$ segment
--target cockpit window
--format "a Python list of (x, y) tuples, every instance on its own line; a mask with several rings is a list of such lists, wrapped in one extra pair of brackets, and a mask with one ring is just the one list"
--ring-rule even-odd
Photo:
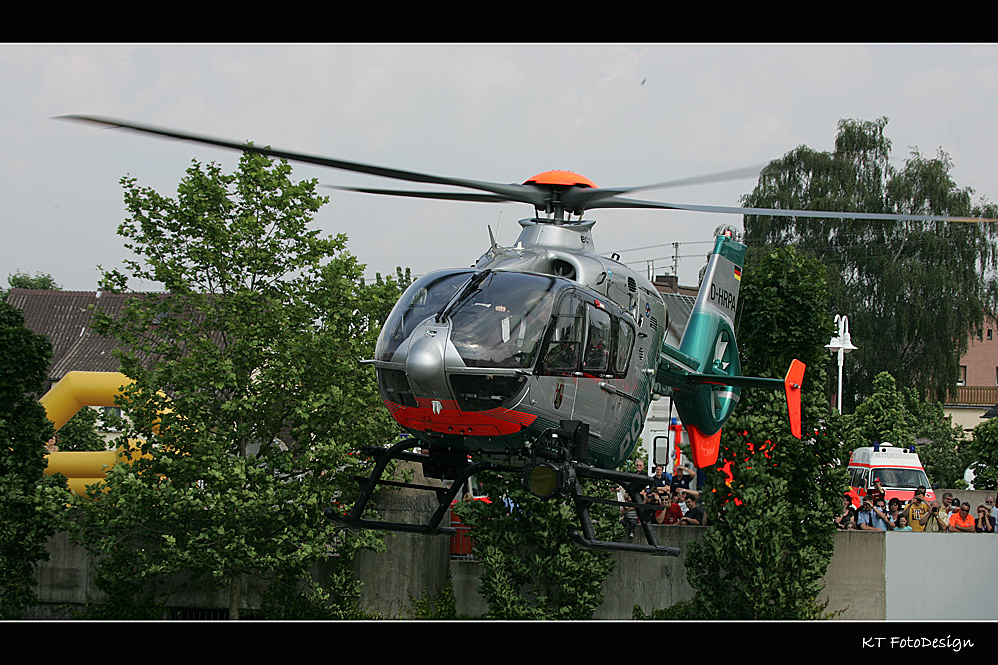
[(561, 283), (557, 279), (541, 275), (509, 272), (495, 272), (487, 275), (473, 292), (466, 294), (450, 313), (451, 327), (451, 341), (468, 367), (528, 368), (533, 366), (536, 354), (551, 316), (555, 289)]
[(539, 369), (543, 373), (556, 375), (579, 374), (585, 375), (622, 378), (626, 376), (635, 333), (632, 324), (617, 314), (612, 314), (596, 300), (590, 302), (583, 299), (579, 293), (572, 291), (563, 296), (558, 306), (557, 313), (543, 353), (543, 361)]
[(569, 293), (561, 300), (548, 344), (544, 354), (543, 371), (550, 373), (570, 373), (578, 371), (578, 367), (581, 353), (585, 316), (584, 303), (573, 293)]
[(627, 374), (628, 364), (635, 335), (633, 327), (626, 320), (620, 319), (617, 322), (617, 340), (616, 340), (614, 369), (615, 373), (618, 377), (623, 377)]
[(586, 308), (588, 317), (588, 329), (586, 339), (586, 349), (583, 364), (583, 372), (589, 374), (606, 374), (609, 370), (610, 350), (612, 343), (612, 331), (610, 314), (606, 311), (587, 304)]
[(427, 318), (440, 312), (462, 285), (467, 281), (472, 272), (467, 270), (443, 270), (427, 274), (417, 280), (405, 291), (386, 322), (378, 341), (375, 355), (378, 360), (389, 361), (403, 341), (408, 338), (414, 329)]

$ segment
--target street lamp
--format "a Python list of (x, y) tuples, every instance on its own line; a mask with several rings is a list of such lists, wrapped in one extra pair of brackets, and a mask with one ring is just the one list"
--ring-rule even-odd
[(842, 378), (844, 358), (844, 354), (856, 349), (857, 347), (852, 344), (850, 334), (848, 330), (848, 320), (846, 316), (842, 315), (835, 315), (834, 320), (838, 327), (838, 336), (832, 338), (830, 343), (825, 346), (833, 353), (837, 352), (838, 368), (838, 390), (837, 405), (840, 415), (842, 411)]

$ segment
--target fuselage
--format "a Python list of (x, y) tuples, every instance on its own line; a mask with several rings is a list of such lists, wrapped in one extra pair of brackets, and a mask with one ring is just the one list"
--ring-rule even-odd
[(651, 399), (657, 359), (668, 322), (666, 305), (648, 280), (621, 264), (596, 254), (589, 233), (592, 222), (556, 225), (525, 219), (520, 237), (512, 249), (493, 246), (472, 269), (439, 270), (419, 278), (404, 293), (390, 315), (379, 338), (374, 361), (383, 400), (397, 422), (412, 435), (432, 445), (502, 457), (510, 464), (547, 429), (557, 428), (562, 420), (577, 420), (590, 425), (589, 464), (612, 469), (628, 458), (640, 436)]

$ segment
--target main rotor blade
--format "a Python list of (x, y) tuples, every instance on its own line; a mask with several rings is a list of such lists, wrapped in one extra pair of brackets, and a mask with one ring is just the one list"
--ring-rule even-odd
[(952, 222), (995, 222), (997, 219), (952, 216), (909, 214), (844, 212), (759, 208), (727, 206), (715, 206), (688, 204), (677, 204), (618, 198), (613, 198), (606, 200), (593, 202), (588, 208), (644, 208), (682, 210), (700, 212), (768, 216), (879, 220), (890, 221), (929, 221)]
[(305, 154), (296, 152), (256, 146), (212, 137), (103, 117), (80, 115), (64, 115), (57, 118), (91, 123), (111, 128), (118, 128), (180, 140), (188, 141), (258, 154), (348, 171), (407, 181), (463, 187), (489, 192), (506, 198), (511, 201), (529, 203), (542, 208), (546, 201), (546, 194), (533, 187), (517, 184), (506, 184), (439, 176)]
[(323, 187), (337, 190), (384, 195), (417, 198), (439, 199), (448, 200), (478, 202), (520, 202), (496, 194), (478, 193), (447, 192), (391, 190), (387, 189), (350, 187), (331, 185), (320, 185)]
[(604, 188), (580, 190), (566, 193), (566, 202), (570, 202), (574, 205), (586, 208), (597, 207), (594, 202), (632, 192), (656, 189), (662, 189), (701, 184), (721, 182), (743, 179), (756, 178), (770, 164), (764, 164), (720, 172), (635, 187)]

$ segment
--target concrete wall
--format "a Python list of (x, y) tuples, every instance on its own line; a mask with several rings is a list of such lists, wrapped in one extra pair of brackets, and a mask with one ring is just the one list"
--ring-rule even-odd
[[(835, 537), (835, 551), (824, 579), (825, 588), (820, 597), (839, 620), (990, 620), (998, 616), (998, 578), (990, 571), (998, 536), (982, 534), (954, 534), (838, 532)], [(458, 616), (483, 616), (489, 608), (477, 592), (481, 569), (479, 563), (449, 560), (449, 538), (398, 534), (386, 536), (386, 553), (361, 553), (356, 562), (357, 577), (363, 582), (361, 605), (385, 618), (410, 618), (411, 601), (436, 597), (444, 587), (449, 570), (452, 579)], [(657, 557), (616, 552), (617, 566), (603, 584), (604, 602), (593, 617), (598, 620), (630, 620), (636, 604), (647, 614), (693, 597), (694, 591), (686, 578), (685, 555), (692, 541), (701, 538), (708, 527), (656, 527), (660, 544), (681, 548), (681, 557)], [(38, 593), (43, 605), (34, 609), (28, 618), (68, 618), (57, 610), (62, 605), (81, 606), (89, 600), (100, 602), (100, 594), (92, 585), (92, 563), (84, 550), (69, 543), (65, 534), (59, 534), (48, 543), (51, 559), (37, 567)], [(224, 595), (188, 594), (171, 604), (182, 607), (225, 608)]]
[[(998, 616), (998, 579), (989, 573), (991, 558), (998, 544), (998, 536), (979, 534), (878, 533), (852, 531), (835, 534), (835, 551), (824, 577), (824, 590), (819, 596), (836, 620), (865, 621), (892, 620), (990, 620)], [(616, 552), (617, 567), (604, 583), (604, 602), (594, 615), (595, 620), (630, 620), (636, 604), (647, 614), (693, 597), (694, 591), (686, 579), (685, 558), (689, 543), (702, 537), (708, 527), (656, 527), (660, 544), (681, 548), (681, 557), (656, 557)], [(487, 603), (476, 593), (480, 564), (454, 560), (451, 565), (458, 615), (481, 616), (488, 611)]]

